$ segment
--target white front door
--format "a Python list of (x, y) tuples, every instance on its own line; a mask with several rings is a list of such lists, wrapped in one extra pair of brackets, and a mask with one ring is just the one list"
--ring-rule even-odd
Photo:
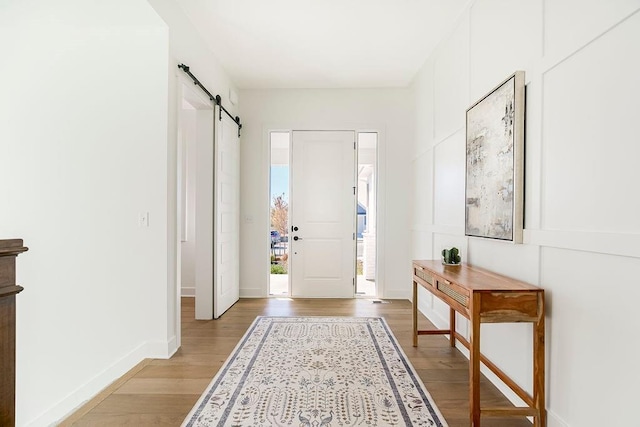
[(292, 143), (291, 198), (291, 213), (289, 241), (289, 259), (291, 279), (291, 292), (294, 297), (350, 298), (354, 295), (355, 261), (355, 131), (293, 131)]
[(239, 299), (239, 191), (240, 187), (239, 174), (239, 141), (237, 124), (225, 114), (220, 121), (217, 111), (216, 120), (215, 134), (214, 225), (214, 309), (213, 314), (214, 318), (218, 318)]

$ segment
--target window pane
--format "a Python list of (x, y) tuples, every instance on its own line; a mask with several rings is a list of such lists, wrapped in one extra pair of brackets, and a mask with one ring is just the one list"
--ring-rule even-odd
[(270, 272), (269, 295), (289, 295), (288, 266), (288, 242), (289, 186), (289, 150), (290, 132), (270, 132), (270, 139), (270, 193)]

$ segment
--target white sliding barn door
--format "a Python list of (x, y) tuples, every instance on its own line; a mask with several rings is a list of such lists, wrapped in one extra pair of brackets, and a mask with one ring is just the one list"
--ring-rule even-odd
[(213, 312), (214, 318), (218, 318), (239, 299), (239, 193), (240, 185), (238, 125), (224, 113), (219, 121), (219, 111), (217, 106), (216, 111), (215, 138), (214, 202), (214, 285)]
[(355, 260), (355, 131), (294, 131), (292, 141), (291, 215), (289, 241), (289, 256), (292, 297), (349, 298), (354, 296)]

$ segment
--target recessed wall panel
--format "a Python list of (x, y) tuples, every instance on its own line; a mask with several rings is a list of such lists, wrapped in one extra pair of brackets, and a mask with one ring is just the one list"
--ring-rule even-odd
[(545, 74), (544, 82), (543, 129), (543, 218), (543, 227), (553, 230), (612, 232), (640, 232), (638, 217), (640, 210), (640, 199), (637, 195), (637, 184), (640, 180), (638, 126), (640, 90), (640, 50), (637, 45), (640, 38), (640, 13)]
[(470, 76), (470, 93), (472, 102), (483, 96), (503, 80), (517, 70), (529, 71), (533, 62), (539, 59), (542, 49), (542, 0), (483, 0), (475, 2), (471, 8), (470, 33), (470, 46), (469, 50), (471, 75)]
[[(637, 302), (640, 298), (640, 289), (636, 278), (640, 277), (640, 259), (543, 247), (541, 262), (541, 283), (546, 290), (547, 318), (548, 380), (548, 394), (551, 398), (548, 409), (562, 418), (568, 426), (631, 426), (637, 423), (637, 394), (627, 387), (628, 380), (640, 377), (640, 366), (637, 362), (637, 346), (628, 339), (638, 330), (630, 313), (637, 313)], [(602, 393), (594, 392), (595, 388), (609, 391), (611, 397), (603, 397)], [(613, 343), (620, 343), (621, 350), (612, 355)], [(603, 407), (617, 410), (588, 410)]]
[(433, 60), (429, 59), (418, 73), (414, 81), (416, 121), (415, 122), (415, 140), (414, 155), (418, 155), (433, 146), (434, 128), (434, 67)]
[(433, 259), (433, 252), (432, 248), (433, 244), (433, 239), (432, 232), (430, 231), (413, 230), (411, 236), (412, 244), (411, 259)]
[(565, 56), (579, 48), (621, 20), (640, 8), (640, 0), (545, 0), (544, 9), (544, 35), (545, 55), (553, 57)]
[(460, 131), (435, 147), (434, 193), (434, 224), (445, 226), (455, 226), (464, 229), (465, 211), (465, 150), (464, 131)]
[(502, 274), (534, 285), (538, 285), (539, 275), (538, 267), (539, 263), (539, 250), (538, 246), (532, 245), (515, 245), (510, 242), (497, 241), (489, 239), (475, 238), (469, 238), (469, 252), (470, 256), (468, 260), (473, 265), (494, 271), (498, 271)]
[(465, 119), (464, 112), (469, 105), (468, 88), (469, 75), (468, 46), (468, 14), (439, 50), (435, 57), (434, 109), (435, 143), (464, 127)]
[(412, 199), (413, 203), (413, 217), (412, 221), (415, 227), (422, 229), (428, 227), (432, 224), (433, 194), (433, 153), (430, 149), (417, 158), (414, 163), (414, 190)]

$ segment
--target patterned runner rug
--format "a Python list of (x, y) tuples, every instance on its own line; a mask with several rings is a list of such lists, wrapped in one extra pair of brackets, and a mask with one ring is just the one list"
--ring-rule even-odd
[(183, 426), (411, 426), (448, 426), (397, 342), (385, 320), (377, 317), (257, 317), (253, 323), (185, 420)]

